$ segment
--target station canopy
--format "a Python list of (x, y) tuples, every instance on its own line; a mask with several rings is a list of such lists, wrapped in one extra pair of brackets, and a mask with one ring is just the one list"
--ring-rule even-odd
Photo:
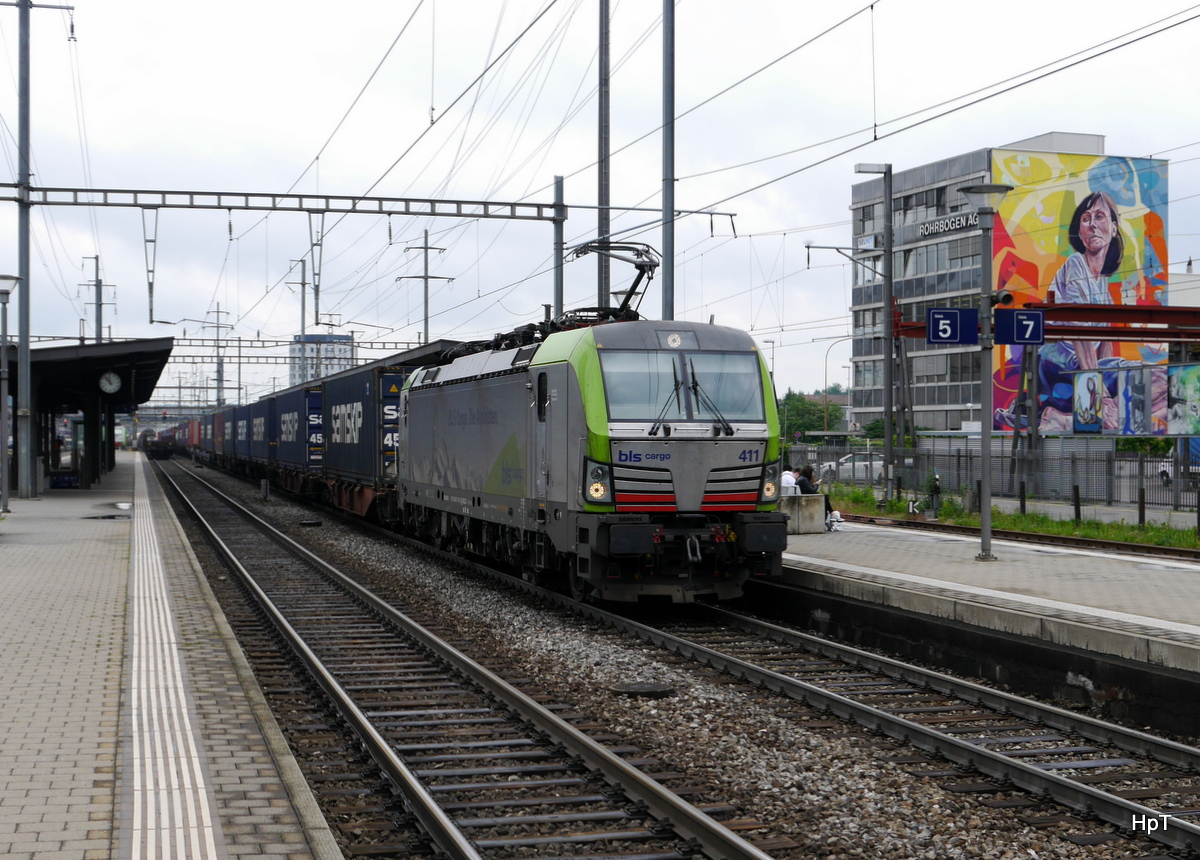
[[(174, 337), (149, 339), (136, 339), (49, 347), (30, 350), (34, 411), (43, 414), (67, 414), (92, 408), (99, 396), (111, 413), (129, 413), (150, 399), (172, 351)], [(114, 392), (105, 392), (100, 381), (106, 374), (116, 374), (121, 383)], [(10, 351), (10, 386), (15, 382), (15, 363)]]

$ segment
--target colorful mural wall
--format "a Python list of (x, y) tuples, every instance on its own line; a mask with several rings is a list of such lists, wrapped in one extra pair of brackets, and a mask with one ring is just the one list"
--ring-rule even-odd
[[(999, 208), (993, 235), (993, 272), (996, 288), (1012, 292), (1016, 308), (1030, 302), (1045, 301), (1052, 290), (1057, 303), (1167, 305), (1167, 162), (1162, 160), (1071, 154), (993, 150), (992, 181), (1013, 186)], [(1165, 432), (1165, 376), (1160, 430), (1144, 393), (1152, 387), (1141, 366), (1166, 363), (1167, 349), (1162, 343), (1104, 342), (1081, 338), (1076, 341), (1048, 342), (1037, 349), (1035, 378), (1039, 429), (1045, 433), (1102, 432), (1140, 434)], [(996, 429), (1010, 429), (1018, 423), (1013, 410), (1024, 346), (997, 346), (992, 370)], [(1137, 365), (1136, 381), (1120, 372)], [(1140, 394), (1144, 405), (1135, 409), (1129, 404)]]
[(1200, 365), (1176, 365), (1168, 368), (1167, 422), (1169, 435), (1188, 436), (1200, 436)]
[[(1170, 416), (1175, 413), (1187, 414), (1186, 404), (1190, 402), (1200, 407), (1200, 369), (1195, 366), (1158, 366), (1124, 367), (1106, 371), (1079, 371), (1074, 374), (1073, 388), (1074, 396), (1073, 428), (1075, 433), (1097, 433), (1132, 436), (1192, 435), (1178, 419), (1173, 425)], [(1187, 388), (1189, 380), (1196, 385), (1197, 392), (1195, 401)], [(1105, 391), (1110, 387), (1115, 388), (1116, 396), (1106, 401)]]

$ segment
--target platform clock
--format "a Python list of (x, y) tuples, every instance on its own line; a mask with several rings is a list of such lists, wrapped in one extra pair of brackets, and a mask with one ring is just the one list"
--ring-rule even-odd
[(111, 394), (115, 393), (120, 389), (122, 382), (120, 376), (116, 373), (112, 371), (107, 371), (99, 377), (99, 386), (104, 393)]

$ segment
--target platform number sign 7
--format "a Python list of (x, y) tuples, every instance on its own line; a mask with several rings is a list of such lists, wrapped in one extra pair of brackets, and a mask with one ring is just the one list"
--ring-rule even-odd
[(1034, 345), (1044, 343), (1044, 313), (1040, 310), (1016, 309), (1001, 308), (995, 311), (995, 343), (1000, 344), (1018, 345), (1023, 344)]

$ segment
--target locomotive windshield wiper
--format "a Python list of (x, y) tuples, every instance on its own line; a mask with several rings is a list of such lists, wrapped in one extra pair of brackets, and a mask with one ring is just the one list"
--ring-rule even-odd
[(691, 373), (691, 390), (701, 404), (715, 415), (724, 434), (730, 436), (734, 436), (734, 431), (731, 425), (710, 397), (700, 386), (693, 362), (688, 362)]
[(679, 402), (679, 392), (682, 386), (682, 381), (679, 377), (678, 373), (678, 369), (673, 362), (672, 367), (674, 382), (674, 386), (671, 392), (666, 399), (657, 419), (652, 426), (648, 435), (653, 436), (657, 435), (661, 426), (664, 430), (664, 435), (669, 436), (671, 431), (670, 425), (664, 423), (664, 417), (671, 404), (672, 398), (674, 398), (677, 412), (681, 413), (682, 409)]

